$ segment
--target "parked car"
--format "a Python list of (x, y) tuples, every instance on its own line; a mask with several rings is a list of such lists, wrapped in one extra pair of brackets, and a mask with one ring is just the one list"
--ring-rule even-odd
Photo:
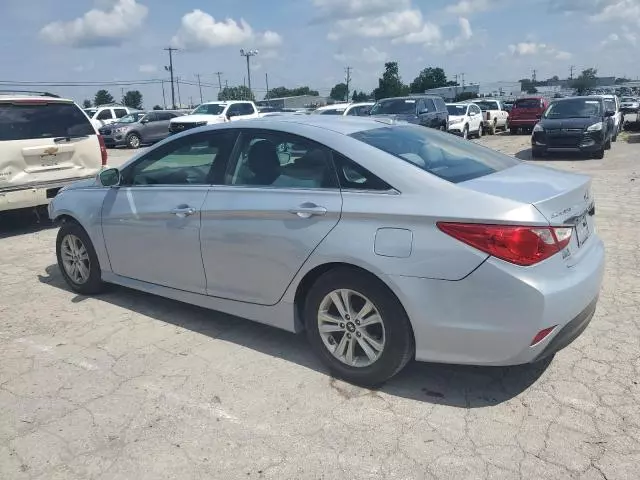
[(80, 179), (93, 178), (107, 161), (107, 151), (101, 138), (83, 111), (71, 100), (39, 94), (24, 93), (7, 95), (0, 93), (0, 211), (35, 207), (47, 204), (60, 189)]
[(350, 103), (329, 105), (318, 108), (311, 113), (315, 115), (327, 115), (350, 116), (368, 116), (375, 102), (361, 102), (359, 103)]
[(433, 95), (424, 95), (422, 96), (416, 96), (389, 98), (378, 101), (372, 108), (370, 114), (371, 116), (388, 118), (407, 122), (444, 131), (448, 131), (449, 119), (449, 115), (447, 107), (444, 101), (441, 97)]
[(202, 126), (234, 121), (240, 119), (252, 119), (259, 118), (258, 110), (253, 101), (219, 101), (203, 103), (199, 106), (188, 115), (174, 118), (170, 120), (169, 128), (170, 134), (180, 133), (186, 130)]
[(483, 128), (482, 113), (479, 107), (473, 103), (448, 103), (447, 107), (449, 115), (449, 132), (460, 135), (466, 140), (472, 134), (480, 138), (483, 132)]
[(471, 101), (479, 106), (483, 113), (483, 119), (484, 133), (487, 134), (494, 135), (498, 129), (502, 129), (506, 131), (508, 127), (508, 121), (509, 113), (504, 109), (502, 101), (493, 99), (475, 99)]
[(636, 97), (625, 96), (621, 98), (620, 109), (623, 116), (627, 114), (638, 114), (640, 111), (640, 99)]
[(538, 124), (534, 127), (531, 140), (532, 144), (532, 154), (534, 158), (543, 156), (549, 151), (577, 151), (587, 153), (598, 159), (603, 158), (605, 150), (611, 148), (611, 143), (615, 128), (612, 118), (616, 111), (606, 109), (605, 100), (600, 96), (584, 96), (554, 100), (547, 109)]
[(169, 136), (169, 124), (171, 119), (182, 115), (176, 111), (151, 111), (142, 115), (132, 114), (124, 117), (118, 122), (101, 128), (99, 132), (104, 138), (107, 147), (127, 146), (130, 148), (137, 149), (142, 145), (156, 142), (164, 139)]
[(344, 116), (347, 109), (349, 105), (348, 103), (341, 103), (339, 104), (335, 104), (319, 107), (311, 112), (311, 114), (316, 115), (325, 115)]
[(61, 191), (50, 206), (50, 216), (61, 225), (55, 247), (61, 273), (72, 290), (84, 294), (98, 293), (106, 281), (240, 316), (295, 332), (306, 330), (312, 348), (334, 374), (358, 384), (377, 385), (398, 373), (410, 360), (485, 365), (513, 365), (539, 361), (567, 345), (585, 329), (593, 315), (603, 275), (604, 249), (594, 227), (595, 210), (589, 177), (531, 165), (451, 135), (418, 126), (366, 118), (341, 118), (312, 115), (275, 117), (214, 125), (171, 137), (116, 169), (106, 169), (96, 178)]
[(530, 131), (538, 122), (549, 104), (549, 100), (543, 97), (528, 97), (517, 99), (509, 113), (508, 120), (508, 128), (511, 134), (517, 134), (523, 131)]
[(84, 109), (84, 111), (90, 119), (94, 127), (98, 129), (104, 126), (115, 122), (134, 111), (133, 110), (123, 106), (99, 106), (101, 107), (89, 108)]
[(612, 142), (616, 142), (618, 134), (622, 130), (623, 120), (623, 115), (621, 111), (619, 98), (614, 95), (602, 95), (605, 103), (605, 109), (611, 111), (615, 112), (611, 119), (614, 124), (614, 128), (612, 136)]

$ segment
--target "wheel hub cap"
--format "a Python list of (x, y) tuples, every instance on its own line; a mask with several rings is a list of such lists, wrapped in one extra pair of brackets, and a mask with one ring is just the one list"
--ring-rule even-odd
[(61, 243), (60, 252), (63, 267), (68, 277), (76, 284), (83, 284), (88, 281), (90, 274), (90, 261), (88, 252), (82, 241), (75, 235), (69, 234), (64, 237)]

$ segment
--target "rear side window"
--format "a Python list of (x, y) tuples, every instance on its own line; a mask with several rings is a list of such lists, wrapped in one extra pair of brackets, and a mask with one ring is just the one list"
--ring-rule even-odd
[(114, 109), (115, 114), (116, 118), (121, 118), (127, 115), (128, 113), (126, 109)]
[(387, 191), (393, 188), (382, 180), (358, 164), (349, 159), (343, 155), (333, 151), (333, 157), (341, 189), (346, 190), (375, 191)]
[(434, 99), (436, 107), (438, 111), (445, 111), (446, 109), (446, 105), (443, 99), (439, 97), (438, 97)]
[(615, 100), (611, 99), (605, 99), (604, 101), (606, 110), (615, 111), (617, 110), (617, 106)]
[(541, 100), (537, 99), (520, 99), (522, 100), (517, 100), (514, 105), (514, 108), (525, 109), (538, 109), (542, 107), (542, 103)]
[(354, 138), (377, 148), (451, 183), (457, 183), (488, 175), (505, 169), (520, 163), (515, 159), (471, 142), (462, 141), (450, 135), (417, 126), (399, 125), (357, 132), (351, 135)]
[(107, 109), (106, 109), (104, 110), (103, 110), (99, 113), (98, 114), (96, 118), (98, 120), (105, 120), (112, 119), (113, 117), (111, 110)]
[(96, 134), (90, 122), (80, 109), (72, 103), (47, 103), (43, 104), (27, 103), (0, 103), (0, 141), (75, 136), (86, 136)]

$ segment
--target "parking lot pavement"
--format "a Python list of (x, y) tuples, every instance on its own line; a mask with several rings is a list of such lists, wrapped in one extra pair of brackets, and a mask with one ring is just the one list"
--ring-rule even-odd
[(107, 162), (108, 166), (113, 167), (119, 167), (135, 155), (139, 154), (146, 150), (146, 148), (135, 149), (137, 150), (126, 148), (113, 148), (108, 150), (108, 158)]
[[(118, 287), (94, 299), (69, 292), (54, 261), (55, 230), (23, 219), (0, 220), (0, 479), (93, 479), (339, 479), (564, 479), (597, 480), (637, 479), (640, 462), (640, 374), (640, 132), (622, 136), (603, 160), (551, 158), (537, 163), (593, 175), (599, 233), (606, 243), (607, 263), (605, 281), (596, 316), (584, 334), (547, 364), (507, 368), (485, 368), (415, 364), (379, 390), (362, 389), (331, 378), (310, 352), (304, 338), (239, 319)], [(528, 136), (498, 135), (480, 140), (488, 146), (528, 159)]]

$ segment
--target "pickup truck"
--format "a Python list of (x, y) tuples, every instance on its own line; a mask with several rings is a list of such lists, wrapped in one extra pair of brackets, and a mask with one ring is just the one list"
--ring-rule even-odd
[(485, 134), (487, 133), (491, 135), (495, 134), (497, 129), (507, 130), (509, 113), (505, 109), (502, 101), (493, 99), (476, 99), (471, 101), (479, 106), (482, 111), (483, 121), (483, 129)]
[(189, 129), (207, 125), (222, 123), (237, 120), (259, 118), (258, 107), (251, 101), (216, 101), (203, 103), (187, 115), (174, 118), (170, 120), (169, 127), (170, 134), (176, 134)]

